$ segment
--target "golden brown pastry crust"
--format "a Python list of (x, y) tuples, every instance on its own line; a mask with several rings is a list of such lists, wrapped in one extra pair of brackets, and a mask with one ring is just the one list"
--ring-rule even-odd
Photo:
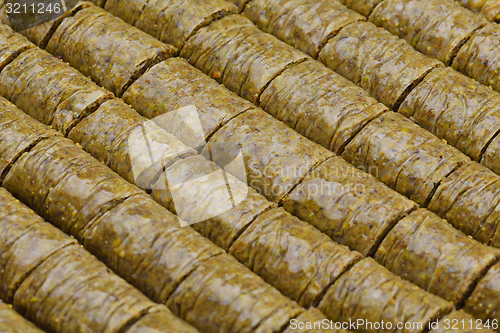
[(22, 54), (10, 64), (4, 68), (0, 75), (0, 94), (10, 100), (26, 113), (44, 124), (48, 125), (65, 135), (80, 121), (89, 114), (96, 110), (105, 100), (112, 98), (113, 94), (98, 86), (79, 72), (41, 49), (35, 48)]
[(441, 183), (429, 204), (429, 209), (450, 222), (454, 227), (481, 242), (496, 247), (500, 247), (500, 228), (498, 227), (500, 222), (500, 177), (483, 166), (475, 162), (470, 162), (458, 169), (445, 179)]
[(362, 258), (359, 253), (350, 251), (347, 247), (334, 243), (326, 236), (310, 225), (299, 220), (280, 208), (275, 208), (265, 212), (259, 216), (254, 221), (231, 246), (229, 253), (265, 280), (272, 284), (285, 295), (307, 308), (320, 300), (321, 297), (328, 287), (353, 265)]
[(452, 1), (444, 0), (430, 0), (426, 1), (414, 0), (387, 0), (381, 2), (369, 16), (369, 21), (385, 29), (410, 43), (416, 50), (441, 61), (446, 65), (449, 65), (461, 47), (475, 31), (487, 24), (486, 20), (465, 9)]
[(441, 62), (425, 56), (415, 50), (403, 40), (369, 22), (356, 22), (341, 30), (335, 37), (331, 38), (322, 50), (318, 59), (330, 68), (364, 89), (373, 97), (395, 111), (406, 96), (420, 81), (428, 73), (434, 68), (442, 66)]
[(81, 239), (81, 235), (93, 222), (97, 218), (120, 203), (123, 199), (143, 193), (140, 189), (131, 185), (79, 148), (70, 140), (58, 137), (51, 137), (39, 143), (29, 152), (23, 155), (11, 169), (4, 181), (3, 186), (34, 210), (63, 230)]
[(500, 22), (500, 3), (496, 0), (457, 0), (457, 2), (466, 8), (476, 13), (483, 15), (488, 21), (493, 22)]
[[(227, 251), (235, 241), (254, 219), (266, 210), (276, 207), (276, 204), (271, 202), (241, 181), (229, 174), (221, 175), (222, 169), (213, 162), (199, 155), (190, 157), (175, 163), (167, 169), (163, 175), (153, 187), (152, 196), (157, 202), (171, 211), (178, 214), (176, 206), (181, 205), (183, 220), (190, 224), (194, 229)], [(169, 185), (174, 184), (176, 197), (174, 202)], [(223, 213), (213, 216), (214, 207), (220, 210), (226, 209)], [(243, 201), (236, 203), (235, 198)]]
[(0, 332), (5, 333), (44, 333), (33, 324), (25, 319), (12, 309), (12, 307), (0, 301)]
[(500, 131), (500, 95), (470, 78), (448, 67), (434, 69), (424, 79), (407, 97), (400, 107), (398, 112), (413, 120), (419, 125), (468, 155), (475, 161), (479, 161), (490, 142)]
[[(243, 112), (254, 107), (254, 105), (231, 92), (189, 64), (186, 60), (179, 58), (170, 58), (154, 66), (132, 84), (123, 96), (123, 100), (146, 118), (152, 119), (187, 106), (195, 106), (206, 139), (233, 118)], [(185, 136), (186, 127), (178, 129), (180, 135), (176, 135), (179, 139)], [(169, 128), (169, 132), (176, 134), (176, 128)]]
[(342, 153), (346, 144), (369, 122), (387, 111), (386, 107), (380, 104), (361, 88), (354, 85), (346, 79), (327, 68), (317, 61), (307, 61), (286, 70), (269, 84), (261, 96), (260, 105), (271, 115), (311, 140), (338, 154)]
[(27, 207), (20, 202), (7, 191), (3, 188), (0, 188), (0, 226), (2, 230), (0, 237), (0, 298), (6, 301), (11, 302), (16, 291), (21, 283), (28, 277), (31, 272), (35, 268), (49, 257), (61, 249), (71, 244), (75, 244), (76, 240), (66, 235), (46, 222)]
[[(120, 99), (113, 99), (105, 102), (92, 114), (79, 123), (70, 133), (68, 137), (82, 146), (83, 149), (115, 171), (128, 181), (144, 189), (149, 189), (158, 178), (160, 173), (178, 159), (197, 154), (194, 150), (184, 145), (177, 138), (140, 115)], [(150, 146), (152, 142), (163, 144), (156, 149)], [(148, 149), (147, 154), (142, 154), (143, 149)]]
[[(22, 31), (20, 33), (42, 49), (46, 47), (49, 40), (52, 36), (57, 28), (65, 18), (74, 15), (78, 11), (84, 8), (91, 6), (91, 3), (87, 1), (78, 1), (78, 3), (72, 8), (66, 11), (66, 12), (55, 19), (38, 25)], [(74, 5), (74, 2), (71, 4)]]
[(439, 183), (449, 174), (463, 164), (469, 161), (468, 157), (456, 149), (447, 145), (433, 135), (400, 114), (389, 111), (370, 123), (348, 144), (342, 156), (350, 163), (357, 167), (362, 167), (374, 175), (385, 184), (411, 199), (421, 206), (425, 206)]
[[(408, 332), (421, 332), (426, 331), (429, 320), (435, 320), (452, 311), (452, 304), (440, 298), (425, 291), (393, 274), (381, 266), (372, 259), (368, 258), (361, 261), (334, 283), (327, 293), (318, 307), (331, 320), (340, 322), (361, 319), (374, 323), (383, 321), (392, 324), (392, 329), (384, 330), (390, 332), (398, 332), (397, 322), (421, 323), (403, 331)], [(377, 332), (381, 331), (374, 328), (372, 323), (372, 328), (366, 326), (360, 330), (367, 332)]]
[(290, 0), (252, 0), (244, 9), (242, 14), (249, 18), (260, 29), (277, 37), (281, 40), (316, 59), (319, 53), (328, 40), (336, 34), (343, 28), (357, 21), (365, 20), (366, 18), (359, 14), (347, 8), (338, 2), (334, 1)]
[(500, 57), (499, 53), (500, 33), (500, 27), (496, 24), (490, 24), (485, 26), (474, 33), (468, 41), (462, 46), (453, 62), (453, 68), (485, 85), (490, 87), (497, 91), (500, 91), (500, 77), (499, 73), (500, 69), (499, 61)]
[(10, 27), (4, 24), (0, 24), (0, 72), (7, 65), (23, 52), (32, 48), (36, 46), (30, 42), (24, 37), (19, 34), (14, 32)]
[(233, 119), (210, 139), (209, 144), (204, 150), (203, 155), (208, 157), (209, 148), (213, 156), (218, 156), (223, 160), (228, 151), (241, 150), (245, 164), (248, 184), (271, 201), (279, 203), (295, 185), (299, 184), (310, 170), (334, 155), (324, 148), (304, 138), (284, 124), (278, 121), (260, 109), (255, 109), (246, 112)]
[(23, 153), (28, 151), (41, 140), (54, 136), (61, 137), (61, 134), (38, 122), (17, 108), (11, 103), (2, 97), (0, 97), (0, 184), (7, 175), (10, 169)]
[(121, 332), (127, 324), (140, 318), (156, 305), (138, 291), (112, 272), (80, 246), (76, 245), (62, 249), (39, 265), (21, 285), (15, 295), (14, 302), (15, 309), (28, 318), (40, 324), (42, 328), (54, 332), (75, 332), (87, 330), (94, 332)]
[(235, 93), (252, 102), (257, 103), (262, 92), (269, 83), (273, 79), (291, 65), (307, 60), (308, 56), (272, 36), (261, 31), (248, 19), (239, 15), (230, 15), (216, 21), (209, 26), (199, 29), (187, 42), (181, 52), (181, 56), (203, 72), (214, 78)]
[(236, 13), (236, 6), (229, 2), (222, 0), (205, 0), (201, 6), (198, 1), (168, 0), (136, 0), (130, 1), (108, 0), (104, 8), (112, 14), (119, 17), (128, 23), (146, 32), (161, 41), (172, 45), (181, 50), (188, 38), (194, 34), (199, 28), (210, 25), (214, 21), (224, 16)]
[(487, 20), (493, 22), (499, 23), (500, 21), (500, 4), (498, 1), (494, 0), (487, 0), (481, 9), (481, 14), (484, 15)]
[(481, 160), (481, 164), (482, 164), (497, 174), (500, 174), (500, 135), (497, 135), (491, 142), (485, 151)]
[(65, 18), (47, 44), (47, 49), (52, 55), (60, 56), (85, 75), (89, 76), (96, 82), (120, 97), (134, 81), (151, 66), (175, 54), (177, 50), (173, 46), (163, 43), (117, 18), (96, 6), (91, 6), (77, 12), (74, 16)]
[(416, 208), (416, 204), (403, 196), (385, 186), (372, 176), (355, 168), (340, 157), (335, 157), (328, 160), (312, 171), (284, 200), (283, 207), (289, 212), (314, 226), (340, 244), (344, 244), (364, 255), (373, 255), (386, 234), (403, 216)]
[[(475, 317), (482, 320), (484, 324), (488, 319), (490, 327), (494, 320), (498, 320), (500, 311), (500, 263), (495, 264), (478, 283), (474, 289), (474, 290), (466, 302), (463, 310)], [(494, 330), (498, 332), (498, 329)]]
[(133, 284), (153, 300), (159, 303), (163, 303), (167, 301), (174, 290), (194, 269), (214, 256), (220, 255), (224, 251), (197, 233), (188, 226), (182, 228), (177, 217), (156, 203), (147, 195), (143, 194), (129, 198), (112, 210), (97, 220), (84, 234), (83, 244), (103, 262)]
[(188, 276), (172, 295), (166, 304), (174, 313), (196, 327), (202, 327), (207, 331), (228, 332), (256, 332), (260, 333), (280, 331), (286, 327), (291, 319), (305, 311), (296, 304), (285, 297), (236, 261), (232, 256), (225, 254), (214, 257), (200, 266)]

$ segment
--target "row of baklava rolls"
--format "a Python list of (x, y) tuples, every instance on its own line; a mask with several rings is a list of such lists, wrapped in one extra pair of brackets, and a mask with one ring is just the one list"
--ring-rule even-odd
[[(164, 303), (179, 316), (191, 322), (203, 332), (278, 332), (287, 327), (291, 318), (326, 319), (316, 310), (306, 311), (263, 281), (221, 249), (189, 227), (182, 227), (176, 216), (156, 203), (142, 190), (127, 182), (81, 149), (70, 140), (26, 115), (3, 98), (0, 118), (1, 134), (0, 145), (3, 179), (2, 186), (54, 225), (71, 235), (116, 272), (158, 303)], [(43, 222), (46, 228), (64, 241), (53, 240), (45, 241), (50, 235), (36, 238), (24, 236), (23, 226), (2, 224), (2, 271), (5, 293), (0, 297), (10, 302), (14, 297), (14, 306), (27, 317), (51, 332), (122, 332), (124, 327), (154, 304), (137, 291), (125, 293), (124, 281), (110, 274), (110, 270), (96, 260), (85, 258), (79, 260), (66, 252), (83, 251), (74, 238), (67, 236), (54, 227)], [(87, 86), (76, 89), (61, 83), (60, 87), (69, 89), (58, 92), (67, 97), (71, 92), (84, 94), (87, 88), (87, 98), (92, 98), (91, 89), (95, 92), (101, 89), (87, 81)], [(175, 332), (174, 319), (158, 322), (158, 331)], [(20, 218), (11, 214), (16, 208), (2, 205), (0, 211), (18, 223), (22, 222)], [(42, 264), (40, 257), (52, 255), (55, 245), (65, 249)], [(351, 253), (347, 248), (334, 245), (340, 251), (339, 255)], [(30, 232), (41, 233), (34, 228), (29, 227)], [(12, 202), (14, 197), (5, 194)], [(72, 298), (77, 305), (72, 308)], [(352, 259), (360, 256), (352, 253)], [(44, 274), (34, 274), (41, 270)]]
[[(428, 211), (419, 210), (405, 217), (415, 209), (415, 204), (387, 188), (372, 177), (357, 170), (318, 145), (307, 140), (245, 101), (232, 94), (179, 59), (171, 58), (153, 66), (127, 89), (123, 95), (126, 101), (140, 109), (142, 104), (157, 115), (191, 104), (197, 105), (209, 143), (215, 148), (219, 142), (232, 142), (240, 146), (245, 156), (255, 160), (246, 163), (266, 171), (266, 175), (251, 175), (254, 187), (296, 215), (303, 216), (334, 239), (366, 254), (374, 254), (384, 264), (415, 283), (454, 302), (460, 306), (467, 301), (470, 311), (486, 316), (493, 312), (495, 296), (482, 288), (489, 288), (496, 275), (494, 268), (489, 269), (497, 260), (497, 251), (474, 242)], [(297, 270), (297, 266), (311, 267), (309, 256), (285, 255), (304, 248), (318, 248), (312, 240), (322, 235), (277, 207), (259, 211), (255, 203), (262, 199), (268, 205), (273, 205), (258, 194), (248, 197), (249, 210), (242, 204), (227, 213), (192, 226), (235, 256), (285, 294), (307, 306), (319, 302), (319, 307), (330, 317), (341, 322), (359, 314), (340, 311), (335, 305), (350, 308), (352, 303), (368, 308), (360, 313), (384, 319), (387, 314), (379, 312), (380, 301), (370, 301), (370, 297), (378, 296), (377, 286), (364, 289), (361, 298), (367, 298), (361, 305), (358, 299), (346, 298), (347, 303), (333, 302), (331, 297), (347, 297), (345, 293), (333, 292), (337, 287), (358, 290), (345, 284), (349, 280), (355, 286), (361, 274), (354, 269), (370, 264), (379, 272), (373, 282), (380, 283), (393, 292), (412, 286), (397, 278), (389, 284), (380, 277), (389, 273), (369, 259), (362, 260), (349, 270), (350, 262), (337, 274), (316, 275), (325, 281), (321, 287), (304, 284), (297, 280), (305, 270)], [(72, 104), (79, 112), (70, 111), (76, 124), (68, 131), (69, 137), (132, 183), (138, 180), (133, 173), (126, 142), (128, 135), (144, 121), (119, 100), (113, 99), (101, 104), (97, 111), (79, 102), (64, 102), (48, 96), (69, 84), (51, 78), (62, 76), (56, 70), (59, 65), (70, 71), (69, 67), (35, 47), (20, 56), (2, 70), (2, 79), (5, 83), (1, 93), (38, 120), (52, 119), (52, 127), (61, 102), (66, 114)], [(94, 6), (80, 11), (60, 25), (48, 45), (60, 31), (71, 35), (70, 25), (98, 27), (88, 32), (88, 37), (74, 35), (81, 41), (72, 52), (97, 82), (111, 82), (109, 75), (122, 76), (132, 72), (169, 47), (150, 39)], [(185, 147), (186, 154), (180, 160), (162, 159), (158, 169), (182, 182), (197, 174), (207, 174), (214, 166), (200, 170), (201, 158)], [(168, 190), (153, 190), (153, 198), (175, 211)], [(326, 251), (331, 257), (338, 256), (332, 246), (345, 258), (357, 256), (322, 237), (332, 247)], [(108, 259), (114, 250), (108, 249), (97, 256), (117, 271), (115, 260)], [(323, 189), (322, 193), (313, 193), (318, 184), (339, 184), (342, 191)], [(415, 252), (419, 241), (428, 246), (430, 239), (436, 246), (423, 255)], [(101, 57), (110, 47), (117, 52), (101, 67)], [(279, 168), (291, 165), (299, 174), (279, 174)], [(390, 312), (398, 303), (391, 295), (384, 311)], [(143, 188), (160, 176), (148, 177), (153, 168), (145, 173)], [(426, 274), (412, 274), (415, 264), (426, 268)], [(308, 281), (321, 269), (313, 267), (303, 281)], [(324, 256), (313, 253), (312, 257), (318, 258), (314, 265), (324, 265)], [(35, 72), (22, 79), (22, 73), (37, 64)], [(29, 193), (20, 194), (27, 202), (37, 190), (31, 189)], [(130, 46), (117, 51), (111, 46), (126, 43)], [(194, 201), (192, 211), (207, 209)], [(244, 211), (248, 213), (246, 223), (240, 221)], [(67, 46), (71, 45), (67, 37), (59, 36)], [(107, 38), (102, 38), (96, 31), (106, 31)], [(412, 261), (411, 265), (401, 266), (397, 260), (407, 262)], [(277, 185), (278, 193), (265, 192)], [(20, 88), (11, 89), (13, 82), (19, 82)], [(286, 228), (288, 237), (285, 241), (281, 236)], [(457, 278), (457, 269), (466, 276)], [(335, 259), (335, 267), (344, 261)], [(275, 247), (277, 238), (280, 242), (279, 250)], [(396, 247), (391, 244), (402, 242), (406, 243)], [(426, 228), (414, 228), (422, 223)], [(392, 283), (403, 286), (394, 289)], [(301, 265), (294, 261), (304, 259)], [(461, 284), (457, 291), (456, 280)], [(448, 286), (444, 291), (443, 280)], [(91, 115), (79, 121), (93, 110)], [(309, 232), (297, 231), (306, 228)], [(69, 96), (78, 95), (73, 91)], [(296, 245), (290, 246), (292, 239)]]
[[(182, 47), (181, 55), (202, 70), (245, 98), (255, 101), (268, 112), (310, 139), (340, 154), (354, 165), (374, 174), (378, 179), (449, 221), (457, 228), (484, 243), (496, 246), (489, 227), (498, 224), (496, 212), (500, 202), (498, 176), (399, 115), (386, 110), (373, 99), (322, 65), (255, 28), (249, 21), (239, 15), (229, 15), (231, 5), (226, 2), (210, 1), (198, 11), (185, 9), (197, 4), (187, 1), (172, 8), (146, 6), (141, 16), (138, 9), (129, 12), (128, 8), (142, 8), (141, 0), (128, 7), (109, 1), (105, 7), (154, 35), (166, 39), (179, 35), (188, 36), (177, 40), (177, 46)], [(494, 107), (500, 100), (500, 95), (420, 54), (404, 42), (366, 22), (358, 22), (356, 15), (320, 2), (314, 13), (328, 13), (341, 19), (334, 25), (337, 29), (348, 23), (321, 51), (336, 50), (328, 45), (339, 44), (339, 52), (329, 59), (345, 59), (336, 68), (347, 68), (354, 83), (366, 82), (365, 88), (387, 105), (394, 103), (425, 76), (428, 80), (419, 85), (402, 106), (403, 114), (428, 122), (434, 133), (445, 138), (477, 160), (486, 161), (487, 147), (494, 147), (500, 127), (500, 119)], [(366, 50), (378, 49), (387, 57), (378, 62), (380, 55), (375, 51), (364, 62), (357, 64), (359, 43), (370, 40), (374, 35), (379, 37), (375, 43), (367, 42)], [(71, 56), (63, 47), (58, 49), (54, 43), (48, 45), (50, 51), (64, 58), (88, 75), (93, 73), (78, 65), (81, 61)], [(288, 31), (300, 41), (316, 41), (321, 40), (277, 24), (275, 31)], [(447, 96), (451, 103), (443, 103), (441, 98), (442, 86), (432, 90), (437, 85), (454, 86), (457, 93)], [(300, 21), (295, 9), (290, 11), (285, 21), (298, 29)], [(331, 27), (317, 26), (324, 20), (300, 31), (330, 31)], [(164, 18), (167, 23), (146, 24), (150, 16)], [(349, 40), (359, 40), (352, 46), (345, 46), (352, 53), (340, 51)], [(440, 80), (439, 71), (450, 73), (450, 80)], [(368, 63), (373, 68), (363, 75), (364, 63)], [(428, 105), (423, 108), (420, 94), (427, 97)], [(303, 10), (309, 2), (301, 1), (298, 9)], [(244, 11), (256, 7), (258, 3), (251, 2)], [(352, 96), (343, 103), (337, 101), (348, 94)], [(495, 171), (495, 153), (489, 164)], [(225, 13), (229, 16), (208, 24)], [(461, 107), (464, 98), (471, 107)], [(369, 36), (363, 36), (364, 31), (370, 31)], [(393, 72), (394, 66), (403, 70)], [(477, 94), (467, 94), (471, 89)], [(146, 112), (136, 106), (139, 112)]]
[[(118, 332), (137, 333), (146, 331), (155, 332), (165, 332), (194, 333), (198, 331), (172, 314), (165, 306), (156, 304), (111, 271), (77, 243), (75, 239), (65, 234), (44, 220), (20, 202), (4, 189), (0, 187), (0, 224), (1, 228), (0, 245), (0, 298), (8, 302), (12, 302), (15, 310), (34, 322), (40, 327), (50, 332)], [(43, 332), (23, 318), (4, 303), (0, 303), (0, 332), (16, 333)], [(18, 116), (28, 118), (2, 98), (1, 119), (12, 111)], [(46, 137), (63, 139), (46, 129)], [(20, 120), (10, 118), (14, 123)]]

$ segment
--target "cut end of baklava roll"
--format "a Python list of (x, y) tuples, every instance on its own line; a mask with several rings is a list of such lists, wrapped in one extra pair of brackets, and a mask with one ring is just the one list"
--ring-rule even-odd
[(164, 303), (189, 274), (199, 266), (213, 257), (225, 252), (189, 227), (181, 225), (179, 218), (165, 209), (145, 194), (130, 197), (96, 220), (85, 232), (83, 242), (87, 248), (106, 264), (136, 286), (150, 298), (159, 303)]
[(229, 89), (244, 98), (254, 103), (258, 104), (262, 92), (270, 82), (287, 68), (310, 58), (303, 53), (284, 43), (273, 36), (260, 31), (249, 19), (239, 15), (230, 15), (219, 20), (206, 27), (202, 28), (188, 40), (181, 52), (181, 56), (203, 72), (213, 77)]
[(434, 70), (426, 76), (422, 82), (410, 93), (401, 105), (398, 112), (410, 118), (419, 125), (463, 152), (476, 161), (480, 161), (483, 153), (500, 131), (500, 95), (474, 80), (448, 67), (443, 67)]
[(112, 272), (104, 265), (79, 245), (74, 245), (62, 249), (39, 265), (21, 285), (15, 295), (14, 302), (15, 309), (49, 331), (57, 332), (89, 330), (93, 331), (120, 332), (131, 322), (140, 318), (155, 304), (134, 288)]
[(0, 94), (8, 98), (27, 114), (45, 124), (66, 135), (79, 122), (94, 111), (105, 101), (112, 98), (113, 94), (98, 86), (76, 70), (45, 51), (38, 48), (34, 48), (22, 54), (5, 68), (0, 75)]
[(493, 171), (497, 174), (500, 174), (500, 131), (495, 138), (494, 138), (486, 149), (483, 156), (481, 160), (481, 164), (482, 164)]
[[(63, 14), (59, 16), (55, 19), (49, 21), (35, 26), (31, 26), (27, 29), (22, 30), (19, 32), (32, 42), (41, 48), (45, 48), (48, 42), (58, 27), (65, 18), (73, 15), (80, 10), (84, 8), (88, 7), (92, 5), (89, 1), (79, 1), (76, 5), (68, 10)], [(54, 11), (55, 14), (55, 8)]]
[[(164, 60), (176, 54), (177, 49), (170, 45), (162, 43), (153, 37), (138, 29), (129, 25), (120, 19), (108, 13), (98, 6), (90, 6), (79, 11), (73, 16), (65, 18), (47, 44), (47, 50), (55, 56), (59, 56), (85, 75), (89, 76), (95, 81), (118, 96), (122, 95), (134, 81), (138, 79), (147, 69)], [(91, 53), (91, 58), (87, 55)]]
[(373, 255), (389, 230), (405, 215), (416, 209), (416, 204), (381, 183), (375, 178), (349, 164), (339, 156), (328, 160), (312, 171), (284, 200), (283, 207), (288, 211), (302, 220), (311, 224), (340, 244), (344, 244), (364, 255)]
[(9, 333), (16, 333), (20, 332), (27, 333), (45, 333), (42, 331), (33, 324), (25, 319), (14, 310), (13, 310), (11, 305), (8, 305), (0, 301), (0, 322), (2, 325), (2, 332)]
[(139, 113), (167, 130), (191, 148), (198, 148), (206, 144), (206, 140), (230, 120), (245, 111), (254, 108), (253, 104), (243, 99), (227, 89), (192, 66), (186, 60), (179, 58), (170, 58), (154, 66), (133, 84), (129, 88), (123, 96), (124, 101), (134, 107)]
[(442, 66), (441, 62), (427, 57), (415, 50), (403, 40), (369, 22), (356, 22), (341, 30), (338, 35), (329, 40), (321, 52), (318, 59), (326, 65), (351, 81), (364, 89), (372, 96), (382, 103), (395, 110), (413, 87), (429, 72), (436, 67)]
[(429, 209), (448, 221), (457, 229), (485, 244), (491, 245), (495, 247), (500, 247), (500, 239), (498, 234), (500, 219), (500, 177), (482, 165), (475, 162), (469, 162), (458, 169), (441, 182), (429, 204)]
[(316, 59), (319, 53), (328, 40), (334, 36), (343, 28), (357, 21), (365, 20), (366, 18), (335, 1), (310, 1), (270, 0), (252, 0), (245, 8), (243, 14), (251, 20), (260, 29), (277, 37), (286, 43), (298, 49)]
[(30, 152), (23, 155), (9, 172), (3, 184), (9, 191), (22, 200), (39, 214), (56, 225), (56, 226), (80, 239), (83, 231), (93, 220), (114, 207), (122, 200), (128, 197), (142, 193), (140, 189), (131, 185), (89, 155), (71, 141), (64, 138), (52, 137), (38, 143)]
[(497, 91), (500, 91), (500, 27), (496, 24), (489, 24), (476, 31), (466, 43), (462, 46), (453, 62), (453, 68), (464, 74)]
[[(466, 302), (463, 310), (477, 318), (482, 320), (482, 324), (487, 324), (491, 326), (500, 316), (500, 262), (491, 268), (479, 282)], [(498, 333), (498, 328), (493, 329)]]
[[(383, 320), (386, 324), (384, 331), (394, 332), (398, 324), (408, 318), (412, 318), (413, 323), (410, 328), (405, 328), (404, 332), (425, 332), (430, 321), (441, 318), (442, 316), (451, 312), (453, 308), (452, 304), (436, 296), (429, 293), (391, 273), (372, 259), (368, 258), (359, 262), (330, 287), (318, 308), (331, 320), (341, 322), (363, 320), (363, 328), (357, 328), (366, 332), (381, 332), (380, 325), (378, 330), (373, 323), (379, 323)], [(392, 329), (388, 329), (390, 322)]]
[(205, 157), (210, 158), (217, 164), (226, 165), (238, 156), (242, 158), (246, 171), (247, 183), (270, 201), (278, 203), (303, 179), (310, 170), (335, 154), (317, 144), (308, 140), (281, 122), (259, 109), (255, 109), (246, 112), (233, 119), (212, 137), (202, 153)]
[(75, 239), (66, 235), (45, 221), (31, 210), (20, 202), (4, 189), (0, 187), (0, 226), (3, 231), (0, 238), (0, 248), (2, 252), (0, 259), (0, 297), (4, 300), (11, 302), (16, 291), (19, 286), (35, 268), (56, 252), (69, 245), (77, 243)]
[(227, 251), (233, 243), (245, 229), (260, 213), (276, 206), (257, 193), (244, 182), (229, 173), (223, 168), (201, 156), (193, 156), (182, 160), (178, 161), (168, 168), (153, 187), (152, 196), (160, 204), (178, 215), (180, 219), (190, 225), (196, 230), (222, 248)]
[(350, 141), (367, 123), (376, 118), (388, 109), (369, 96), (367, 92), (353, 84), (343, 77), (333, 72), (318, 62), (313, 60), (304, 62), (286, 70), (269, 84), (261, 96), (260, 105), (270, 114), (309, 139), (338, 154), (342, 153), (344, 148)]
[(0, 26), (0, 71), (11, 62), (15, 59), (22, 53), (25, 51), (35, 47), (35, 45), (30, 42), (23, 36), (19, 34), (14, 32), (9, 26), (2, 24)]
[(108, 0), (105, 6), (105, 9), (130, 24), (146, 32), (161, 41), (172, 45), (179, 49), (182, 49), (187, 40), (198, 30), (225, 16), (236, 13), (237, 9), (235, 5), (230, 2), (222, 0), (205, 0), (202, 5), (197, 1), (181, 1), (167, 4), (159, 3), (144, 0), (124, 1), (116, 0)]
[(141, 116), (120, 99), (113, 99), (105, 102), (92, 114), (79, 123), (69, 134), (70, 138), (81, 145), (83, 149), (110, 167), (130, 182), (144, 189), (150, 189), (165, 168), (167, 168), (178, 159), (196, 154), (195, 150), (185, 145), (172, 134), (168, 132), (168, 128), (161, 127)]

